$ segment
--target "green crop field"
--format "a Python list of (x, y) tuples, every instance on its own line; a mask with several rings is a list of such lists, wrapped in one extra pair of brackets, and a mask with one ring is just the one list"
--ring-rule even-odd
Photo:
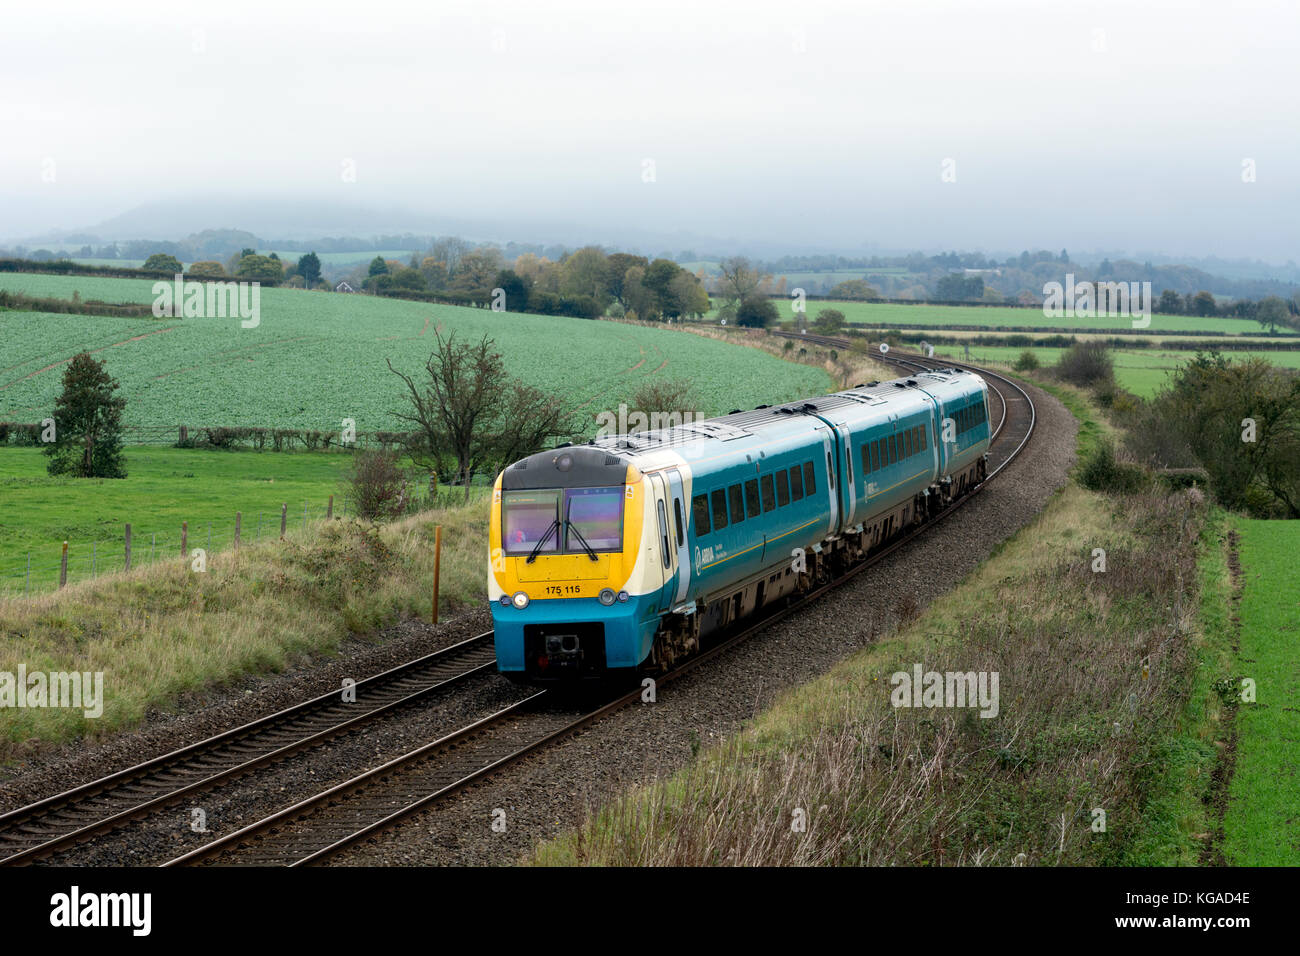
[(1300, 549), (1300, 521), (1241, 520), (1239, 524), (1244, 589), (1239, 610), (1241, 625), (1237, 676), (1255, 681), (1256, 701), (1238, 705), (1236, 759), (1224, 824), (1224, 854), (1229, 864), (1239, 866), (1300, 864), (1300, 742), (1297, 732), (1297, 714), (1300, 710), (1300, 570), (1295, 558)]
[[(58, 393), (62, 365), (79, 350), (90, 350), (122, 385), (128, 425), (157, 430), (214, 425), (338, 430), (350, 418), (359, 432), (399, 428), (395, 413), (405, 404), (400, 381), (386, 366), (386, 359), (409, 374), (420, 370), (434, 348), (434, 330), (474, 340), (485, 334), (496, 340), (509, 371), (532, 385), (559, 394), (593, 416), (629, 400), (646, 380), (678, 379), (692, 382), (700, 412), (710, 414), (816, 394), (829, 388), (829, 377), (820, 369), (785, 362), (775, 356), (686, 333), (611, 322), (528, 315), (352, 295), (285, 289), (262, 289), (260, 325), (245, 330), (237, 318), (131, 319), (0, 311), (5, 349), (0, 361), (0, 421), (38, 421), (48, 414)], [(154, 301), (150, 280), (2, 274), (0, 287), (33, 295), (138, 302)]]
[[(1112, 353), (1117, 381), (1122, 387), (1142, 397), (1150, 397), (1166, 382), (1169, 371), (1194, 358), (1194, 351), (1146, 349), (1114, 349)], [(939, 345), (935, 347), (935, 355), (963, 361), (1011, 364), (1027, 349), (1018, 347), (986, 346), (975, 340), (971, 342), (968, 360), (964, 347), (954, 345)], [(1238, 361), (1251, 357), (1259, 357), (1281, 367), (1300, 369), (1300, 351), (1263, 351), (1221, 350), (1224, 356)], [(1055, 365), (1065, 349), (1034, 347), (1027, 350), (1036, 355), (1043, 366)], [(1205, 343), (1207, 349), (1219, 343), (1212, 341)]]
[(278, 534), (282, 504), (288, 506), (288, 528), (301, 528), (305, 509), (310, 521), (323, 516), (329, 496), (336, 495), (336, 514), (343, 514), (343, 476), (351, 457), (341, 453), (222, 451), (133, 446), (126, 449), (126, 480), (50, 478), (45, 471), (46, 459), (36, 447), (0, 447), (0, 495), (6, 504), (0, 516), (0, 593), (22, 593), (28, 585), (27, 558), (31, 560), (30, 591), (48, 590), (57, 584), (62, 541), (69, 541), (69, 582), (123, 568), (123, 525), (132, 524), (134, 565), (147, 563), (152, 549), (155, 557), (178, 555), (182, 522), (189, 522), (189, 547), (218, 550), (233, 542), (235, 512), (242, 512), (241, 538), (246, 541)]
[[(1037, 308), (927, 305), (830, 301), (810, 298), (806, 302), (810, 322), (821, 308), (832, 308), (843, 312), (848, 323), (870, 329), (904, 325), (925, 328), (938, 328), (948, 326), (1027, 328), (1049, 327), (1070, 330), (1097, 330), (1118, 334), (1133, 331), (1132, 319), (1127, 317), (1070, 318), (1048, 318)], [(1159, 315), (1152, 315), (1148, 330), (1169, 333), (1200, 331), (1220, 332), (1232, 335), (1259, 335), (1263, 330), (1259, 324), (1250, 320)], [(784, 305), (778, 304), (778, 312), (782, 320), (794, 319), (792, 301)]]

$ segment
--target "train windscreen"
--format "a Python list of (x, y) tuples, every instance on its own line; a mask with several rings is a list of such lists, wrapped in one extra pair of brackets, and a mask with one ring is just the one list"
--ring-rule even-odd
[(538, 553), (556, 552), (559, 546), (559, 529), (556, 525), (559, 514), (560, 490), (555, 490), (511, 491), (503, 493), (501, 511), (502, 519), (502, 540), (505, 551), (511, 554), (531, 554), (545, 535), (546, 540)]
[(620, 551), (622, 547), (622, 537), (624, 490), (622, 486), (608, 487), (565, 489), (567, 519), (566, 532), (566, 550), (571, 552), (582, 551), (584, 542), (594, 551)]

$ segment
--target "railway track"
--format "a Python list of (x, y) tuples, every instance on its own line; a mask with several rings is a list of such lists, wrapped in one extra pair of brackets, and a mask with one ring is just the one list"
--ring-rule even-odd
[(427, 700), (474, 675), (494, 671), (493, 635), (490, 631), (360, 681), (351, 687), (353, 701), (344, 701), (342, 690), (330, 692), (56, 795), (0, 815), (0, 865), (31, 863), (152, 813), (183, 798), (271, 764), (396, 709)]
[[(423, 699), (494, 666), (490, 632), (357, 683), (356, 704), (345, 705), (335, 691), (0, 817), (0, 864), (28, 863), (149, 814), (184, 797), (269, 764), (407, 704)], [(163, 865), (304, 865), (322, 862), (341, 850), (451, 796), (616, 711), (641, 702), (643, 690), (639, 687), (577, 711), (550, 691), (539, 691), (497, 712), (388, 761), (178, 857)], [(985, 377), (1000, 407), (990, 446), (990, 471), (985, 481), (926, 524), (890, 541), (838, 578), (751, 623), (657, 680), (662, 687), (800, 608), (916, 539), (981, 491), (1029, 442), (1037, 418), (1030, 395), (1007, 377), (976, 368)], [(880, 358), (907, 370), (973, 366), (892, 352)], [(848, 348), (847, 340), (821, 336), (790, 335), (833, 347)]]
[[(166, 866), (215, 865), (310, 865), (322, 862), (340, 851), (442, 801), (612, 713), (642, 702), (642, 688), (638, 687), (588, 710), (575, 712), (559, 706), (552, 691), (542, 691), (462, 729), (416, 749), (168, 862)], [(976, 495), (1028, 444), (1037, 417), (1030, 396), (1013, 381), (981, 369), (1001, 406), (990, 447), (991, 468), (987, 479), (925, 525), (894, 539), (836, 579), (747, 625), (658, 679), (660, 688), (813, 601), (917, 538)], [(903, 367), (917, 369), (948, 367), (954, 364), (900, 354), (887, 359)]]

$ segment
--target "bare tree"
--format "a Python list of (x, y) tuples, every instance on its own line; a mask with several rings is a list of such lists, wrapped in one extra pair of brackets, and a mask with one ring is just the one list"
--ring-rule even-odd
[(410, 404), (407, 412), (398, 412), (398, 417), (414, 426), (414, 437), (407, 445), (413, 461), (429, 470), (445, 472), (447, 464), (454, 462), (454, 470), (464, 483), (466, 502), (470, 495), (469, 480), (473, 473), (491, 464), (505, 464), (539, 450), (550, 437), (568, 433), (570, 413), (560, 401), (511, 377), (487, 335), (475, 344), (457, 342), (454, 332), (445, 339), (436, 328), (437, 349), (428, 359), (419, 381), (387, 364), (406, 384)]

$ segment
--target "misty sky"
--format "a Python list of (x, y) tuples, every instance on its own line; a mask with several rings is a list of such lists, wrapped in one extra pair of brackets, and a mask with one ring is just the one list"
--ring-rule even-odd
[[(563, 221), (587, 226), (598, 242), (627, 227), (840, 247), (1011, 249), (1050, 247), (1300, 259), (1299, 4), (1268, 2), (818, 2), (745, 3), (393, 2), (282, 4), (228, 0), (198, 6), (121, 1), (10, 5), (0, 46), (0, 237), (91, 225), (149, 200), (215, 195), (399, 206), (468, 220)], [(940, 180), (943, 160), (955, 160), (955, 183)], [(1246, 159), (1254, 160), (1257, 182), (1241, 181)], [(646, 160), (653, 160), (654, 182), (643, 181)]]

